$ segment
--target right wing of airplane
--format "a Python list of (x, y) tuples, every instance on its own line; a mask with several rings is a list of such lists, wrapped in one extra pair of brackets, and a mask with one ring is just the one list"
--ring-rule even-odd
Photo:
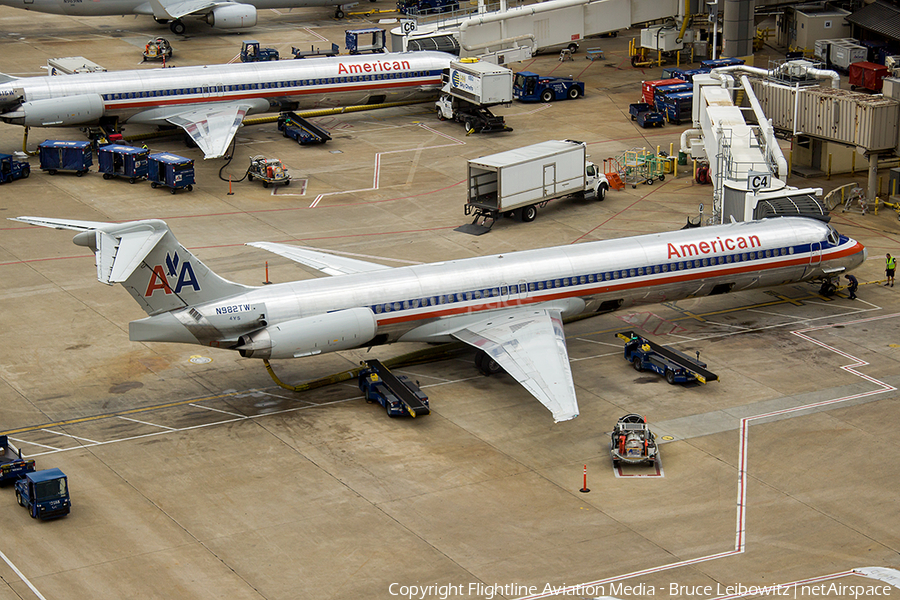
[[(573, 419), (579, 415), (574, 385), (566, 347), (560, 310), (522, 307), (501, 310), (493, 313), (491, 317), (480, 322), (469, 324), (449, 333), (454, 337), (478, 349), (482, 350), (551, 411), (555, 422)], [(446, 322), (451, 326), (454, 320), (451, 316)]]
[(392, 267), (351, 258), (343, 257), (313, 250), (289, 245), (267, 242), (253, 242), (246, 245), (263, 249), (316, 269), (329, 275), (336, 275), (351, 274), (384, 270)]
[(167, 121), (182, 128), (194, 141), (203, 152), (206, 159), (224, 156), (244, 117), (251, 108), (250, 104), (240, 103), (223, 103), (212, 105), (207, 109), (199, 108), (186, 109), (182, 107), (174, 107), (173, 112), (162, 117)]

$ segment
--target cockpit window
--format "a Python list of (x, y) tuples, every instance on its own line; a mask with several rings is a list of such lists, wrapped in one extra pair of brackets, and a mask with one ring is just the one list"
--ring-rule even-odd
[(836, 246), (840, 243), (840, 236), (837, 231), (833, 228), (829, 226), (829, 232), (827, 238), (828, 241), (831, 245)]

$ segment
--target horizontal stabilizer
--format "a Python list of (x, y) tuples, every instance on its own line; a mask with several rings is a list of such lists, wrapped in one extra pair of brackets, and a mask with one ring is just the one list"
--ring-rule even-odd
[(255, 242), (246, 244), (253, 247), (261, 248), (310, 267), (330, 275), (342, 275), (377, 271), (392, 268), (387, 266), (351, 258), (343, 257), (295, 246), (268, 242)]

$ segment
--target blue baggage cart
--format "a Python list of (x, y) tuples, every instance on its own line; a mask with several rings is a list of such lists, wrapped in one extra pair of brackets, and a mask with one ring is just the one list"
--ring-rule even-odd
[(711, 69), (729, 66), (733, 66), (744, 65), (745, 63), (744, 59), (734, 58), (721, 58), (717, 59), (709, 59), (700, 62), (701, 66), (702, 67)]
[(151, 153), (149, 160), (148, 178), (153, 188), (161, 186), (170, 188), (171, 193), (175, 194), (178, 189), (185, 189), (191, 192), (194, 181), (194, 173), (193, 160), (169, 153)]
[(92, 161), (92, 154), (91, 141), (74, 141), (46, 140), (38, 145), (38, 149), (41, 169), (53, 175), (60, 171), (74, 171), (77, 176), (81, 176), (89, 171)]
[(98, 148), (98, 165), (104, 179), (110, 179), (114, 177), (124, 177), (129, 178), (129, 182), (133, 184), (138, 180), (147, 178), (148, 172), (148, 160), (149, 150), (120, 144), (109, 144)]

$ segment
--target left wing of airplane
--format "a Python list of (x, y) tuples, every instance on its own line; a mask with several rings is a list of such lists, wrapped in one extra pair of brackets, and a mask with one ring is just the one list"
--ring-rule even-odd
[(203, 152), (206, 159), (224, 156), (234, 136), (251, 106), (243, 103), (222, 103), (213, 105), (207, 108), (174, 109), (172, 113), (164, 116), (165, 120), (174, 125), (181, 127), (194, 141)]
[(158, 19), (175, 20), (185, 16), (197, 13), (203, 13), (216, 6), (226, 4), (235, 4), (235, 2), (216, 0), (186, 0), (176, 1), (150, 0), (149, 4), (152, 10), (153, 16)]
[[(452, 336), (476, 348), (484, 351), (534, 396), (551, 411), (555, 422), (569, 420), (578, 416), (577, 400), (566, 346), (560, 310), (522, 307), (505, 309), (493, 312), (490, 318), (449, 332)], [(452, 317), (445, 321), (451, 328), (454, 321)]]

